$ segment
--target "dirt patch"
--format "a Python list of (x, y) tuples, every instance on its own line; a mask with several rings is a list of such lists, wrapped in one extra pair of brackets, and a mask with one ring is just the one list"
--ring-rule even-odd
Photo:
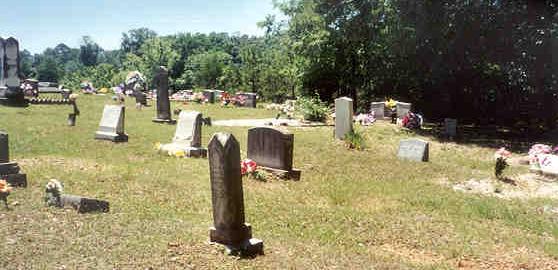
[(458, 269), (468, 270), (477, 269), (505, 270), (510, 269), (533, 270), (554, 270), (558, 269), (558, 260), (553, 259), (529, 249), (525, 247), (521, 247), (513, 249), (506, 249), (506, 247), (497, 247), (492, 256), (483, 259), (463, 258), (458, 261), (457, 264)]
[(51, 166), (55, 166), (71, 170), (93, 171), (102, 172), (107, 171), (111, 169), (109, 165), (98, 163), (92, 160), (83, 159), (77, 158), (70, 158), (50, 156), (42, 156), (33, 158), (16, 160), (23, 167), (39, 167), (47, 165)]
[(453, 189), (457, 191), (469, 193), (486, 195), (506, 199), (520, 199), (545, 198), (558, 199), (558, 180), (533, 173), (528, 173), (515, 176), (508, 179), (508, 181), (501, 181), (492, 178), (474, 179), (452, 185)]

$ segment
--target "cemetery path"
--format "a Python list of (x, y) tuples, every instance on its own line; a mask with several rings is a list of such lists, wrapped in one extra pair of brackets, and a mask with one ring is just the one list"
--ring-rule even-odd
[(284, 119), (267, 118), (263, 119), (241, 119), (225, 120), (221, 120), (213, 121), (213, 125), (217, 126), (238, 127), (251, 127), (274, 126), (281, 126), (304, 127), (310, 127), (325, 126), (326, 124), (319, 122), (303, 122), (299, 120), (293, 119)]

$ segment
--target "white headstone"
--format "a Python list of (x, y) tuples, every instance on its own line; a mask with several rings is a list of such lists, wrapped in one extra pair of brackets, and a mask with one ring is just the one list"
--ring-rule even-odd
[(105, 105), (102, 117), (99, 125), (99, 129), (96, 133), (95, 138), (103, 140), (110, 140), (116, 142), (124, 142), (128, 140), (128, 136), (124, 133), (125, 107), (120, 105)]
[(397, 102), (396, 105), (397, 114), (397, 118), (403, 118), (411, 109), (412, 105), (411, 103)]
[(207, 157), (207, 149), (201, 147), (202, 119), (202, 114), (195, 111), (182, 111), (179, 115), (178, 123), (172, 143), (161, 145), (159, 151), (161, 151), (171, 155), (175, 155), (180, 152), (183, 152), (186, 157)]
[(335, 100), (335, 139), (344, 139), (347, 133), (351, 132), (353, 129), (353, 100), (346, 97), (342, 97)]
[(5, 86), (5, 76), (4, 72), (5, 62), (5, 40), (0, 37), (0, 87)]
[(385, 102), (372, 102), (371, 105), (371, 112), (374, 112), (374, 117), (377, 119), (382, 119), (386, 116), (384, 116), (385, 112)]
[(5, 64), (6, 68), (5, 81), (6, 86), (10, 88), (20, 88), (19, 67), (19, 45), (16, 39), (12, 38), (8, 38), (5, 42)]
[(407, 159), (407, 160), (427, 162), (429, 159), (429, 143), (423, 140), (417, 139), (409, 139), (405, 140), (401, 140), (399, 145), (398, 156), (401, 159)]
[(558, 176), (558, 156), (550, 154), (539, 154), (538, 157), (540, 168), (543, 174)]

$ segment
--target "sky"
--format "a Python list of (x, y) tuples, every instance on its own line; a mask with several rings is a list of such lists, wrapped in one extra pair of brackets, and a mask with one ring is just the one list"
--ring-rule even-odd
[(279, 15), (278, 11), (273, 8), (272, 0), (194, 0), (51, 0), (14, 0), (3, 3), (3, 11), (0, 17), (0, 37), (5, 39), (12, 36), (19, 40), (21, 49), (26, 49), (34, 53), (39, 53), (48, 47), (54, 47), (61, 42), (71, 47), (78, 47), (82, 36), (88, 35), (106, 50), (119, 49), (122, 33), (135, 28), (146, 27), (155, 31), (160, 35), (175, 34), (181, 32), (199, 32), (203, 33), (218, 32), (236, 33), (254, 35), (262, 35), (264, 31), (256, 26), (257, 22), (264, 20), (267, 14)]

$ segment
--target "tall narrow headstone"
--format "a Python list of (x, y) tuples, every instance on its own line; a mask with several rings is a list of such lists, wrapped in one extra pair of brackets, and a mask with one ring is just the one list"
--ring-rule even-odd
[(346, 97), (342, 97), (335, 100), (335, 139), (344, 139), (346, 135), (353, 130), (353, 100)]
[(293, 169), (293, 156), (294, 134), (282, 132), (282, 131), (274, 128), (266, 127), (256, 127), (248, 130), (248, 138), (247, 157), (255, 161), (262, 168), (279, 176), (296, 180), (300, 180), (300, 170)]
[(9, 143), (8, 134), (4, 132), (0, 131), (0, 179), (6, 179), (9, 184), (16, 187), (27, 187), (27, 181), (26, 174), (22, 173), (18, 164), (14, 162), (10, 162), (9, 153)]
[(185, 156), (192, 157), (207, 157), (207, 149), (201, 147), (202, 123), (202, 114), (195, 111), (181, 111), (179, 115), (178, 123), (172, 143), (161, 145), (160, 150), (167, 153), (175, 153), (178, 151), (184, 151)]
[(125, 107), (121, 105), (105, 105), (102, 117), (99, 125), (99, 129), (95, 135), (95, 139), (102, 140), (109, 140), (115, 142), (128, 142), (128, 135), (124, 131)]
[(397, 102), (396, 104), (397, 118), (403, 118), (411, 109), (412, 105), (411, 103)]
[(252, 238), (252, 233), (251, 226), (245, 222), (244, 204), (242, 180), (240, 162), (240, 147), (238, 142), (232, 134), (224, 133), (217, 133), (212, 138), (209, 144), (209, 159), (214, 227), (210, 228), (210, 241), (225, 245), (231, 253), (238, 253), (244, 256), (263, 254), (263, 243), (261, 240)]
[[(0, 87), (6, 86), (5, 85), (5, 44), (5, 40), (0, 37)], [(0, 92), (0, 97), (2, 96)]]
[(160, 123), (164, 123), (173, 124), (177, 121), (172, 120), (171, 115), (169, 95), (169, 72), (165, 67), (161, 66), (158, 67), (154, 81), (157, 88), (157, 117), (153, 119), (153, 122)]
[(15, 106), (25, 106), (29, 103), (25, 100), (23, 91), (20, 87), (21, 82), (20, 80), (19, 61), (20, 61), (19, 54), (19, 43), (15, 38), (11, 37), (3, 41), (3, 51), (4, 51), (2, 59), (3, 62), (2, 83), (0, 83), (0, 104)]
[(374, 115), (376, 119), (384, 119), (385, 111), (385, 102), (372, 102), (371, 105), (371, 112), (374, 112)]

